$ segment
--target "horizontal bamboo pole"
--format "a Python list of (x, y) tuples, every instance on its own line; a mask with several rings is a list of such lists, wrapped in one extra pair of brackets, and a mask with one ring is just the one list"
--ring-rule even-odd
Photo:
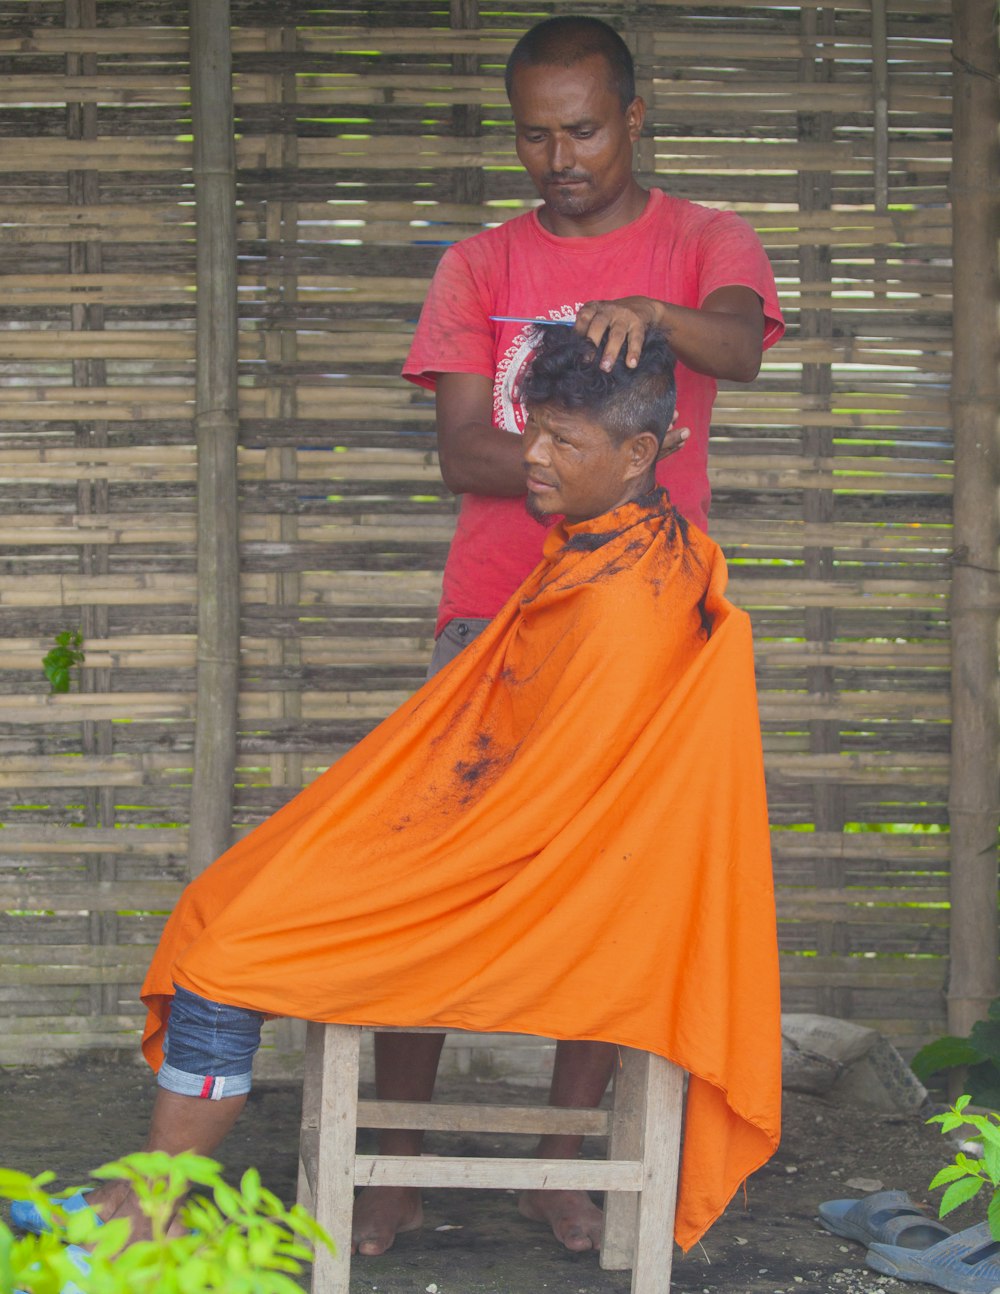
[(0, 173), (41, 172), (94, 169), (109, 173), (131, 172), (190, 171), (192, 164), (192, 145), (185, 143), (138, 136), (107, 139), (68, 140), (56, 138), (8, 138), (0, 155)]
[(794, 860), (820, 860), (843, 862), (870, 860), (886, 865), (895, 862), (915, 871), (931, 870), (943, 873), (948, 869), (948, 838), (946, 833), (934, 834), (918, 831), (910, 833), (858, 832), (804, 832), (783, 830), (775, 825), (771, 833), (772, 852), (779, 863)]
[[(7, 858), (22, 855), (63, 855), (120, 854), (137, 857), (183, 856), (186, 845), (186, 830), (180, 827), (167, 829), (118, 827), (112, 828), (74, 827), (71, 831), (61, 824), (52, 826), (4, 824), (4, 851)], [(39, 945), (40, 955), (48, 958), (65, 955), (65, 945), (59, 945), (56, 953), (51, 945)], [(5, 957), (9, 947), (5, 945)]]
[(78, 28), (38, 27), (6, 37), (0, 37), (0, 53), (17, 54), (124, 54), (185, 55), (187, 51), (187, 34), (183, 28), (158, 28), (142, 24), (118, 28)]
[(141, 911), (170, 912), (184, 887), (182, 883), (173, 881), (111, 881), (71, 882), (63, 878), (53, 882), (32, 878), (9, 880), (0, 878), (0, 908), (61, 912)]
[(78, 607), (84, 605), (162, 605), (172, 602), (188, 607), (194, 603), (195, 581), (192, 575), (182, 573), (177, 575), (141, 574), (86, 576), (60, 576), (38, 575), (19, 577), (0, 576), (0, 607)]
[(833, 721), (844, 725), (893, 718), (914, 722), (946, 722), (950, 716), (950, 701), (947, 693), (935, 693), (903, 691), (880, 692), (874, 689), (856, 691), (852, 688), (826, 698), (811, 697), (798, 692), (787, 695), (770, 693), (764, 688), (758, 694), (760, 718), (767, 722), (787, 721), (794, 722)]
[(86, 207), (63, 203), (0, 202), (0, 219), (6, 224), (58, 225), (70, 229), (82, 225), (99, 229), (111, 229), (123, 225), (130, 226), (147, 225), (151, 227), (149, 233), (162, 236), (162, 225), (181, 224), (189, 227), (192, 237), (195, 217), (193, 207), (179, 200), (140, 203), (118, 202)]
[(20, 330), (16, 333), (0, 333), (0, 359), (41, 358), (65, 360), (92, 358), (117, 359), (192, 359), (194, 355), (194, 335), (186, 326), (182, 329), (148, 329), (144, 330), (76, 332), (60, 329)]
[(812, 922), (825, 923), (839, 922), (849, 924), (856, 933), (859, 942), (867, 936), (874, 942), (878, 936), (865, 928), (892, 925), (895, 940), (911, 939), (916, 943), (926, 931), (939, 930), (945, 935), (949, 924), (949, 914), (944, 908), (947, 898), (947, 888), (943, 886), (929, 893), (918, 892), (918, 897), (910, 901), (929, 903), (936, 900), (943, 905), (941, 910), (922, 907), (883, 906), (878, 899), (865, 901), (855, 900), (845, 895), (837, 902), (817, 902), (807, 897), (786, 901), (780, 890), (777, 896), (778, 922)]
[[(196, 538), (195, 524), (192, 517), (180, 514), (173, 523), (167, 521), (143, 527), (138, 519), (131, 525), (117, 524), (100, 528), (93, 524), (77, 524), (76, 518), (67, 518), (59, 525), (39, 524), (29, 517), (8, 526), (0, 525), (0, 547), (15, 548), (53, 546), (57, 547), (89, 545), (103, 546), (142, 545), (155, 545), (167, 548), (190, 546)], [(253, 538), (253, 531), (248, 531), (246, 538)]]
[[(111, 721), (192, 720), (194, 713), (195, 697), (191, 691), (175, 691), (168, 693), (130, 693), (52, 694), (44, 693), (0, 697), (0, 722), (36, 726), (84, 722)], [(36, 662), (40, 673), (40, 657), (36, 657)]]
[[(893, 967), (891, 958), (842, 958), (822, 957), (794, 958), (786, 955), (781, 958), (781, 980), (786, 992), (803, 987), (846, 988), (858, 994), (873, 993), (880, 990), (906, 990), (914, 996), (924, 993), (939, 994), (944, 987), (946, 976), (943, 958), (897, 959), (901, 964)], [(926, 1038), (928, 1031), (926, 1022), (919, 1036)], [(856, 1014), (863, 1016), (863, 1008), (860, 1004)]]
[(0, 88), (0, 102), (18, 107), (29, 103), (34, 106), (43, 104), (92, 103), (107, 105), (170, 104), (186, 105), (191, 99), (182, 71), (173, 72), (127, 75), (119, 71), (100, 77), (77, 76), (57, 74), (40, 74), (6, 73)]

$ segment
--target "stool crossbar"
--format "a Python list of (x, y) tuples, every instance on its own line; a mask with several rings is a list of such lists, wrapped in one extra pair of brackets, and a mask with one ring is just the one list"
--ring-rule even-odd
[[(312, 1294), (349, 1294), (351, 1218), (356, 1185), (512, 1189), (569, 1189), (606, 1192), (601, 1266), (613, 1270), (632, 1268), (632, 1294), (669, 1294), (683, 1101), (683, 1072), (668, 1061), (641, 1051), (621, 1048), (611, 1110), (358, 1100), (360, 1028), (356, 1026), (308, 1024), (300, 1151), (298, 1198), (336, 1240), (336, 1254), (318, 1248), (313, 1273)], [(389, 1156), (356, 1154), (357, 1128), (423, 1129), (430, 1131), (546, 1134), (563, 1133), (608, 1137), (607, 1160), (474, 1157), (454, 1155)]]

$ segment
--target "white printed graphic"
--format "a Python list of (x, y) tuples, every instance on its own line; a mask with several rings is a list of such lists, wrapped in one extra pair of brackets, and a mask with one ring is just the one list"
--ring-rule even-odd
[[(494, 425), (516, 434), (523, 434), (526, 415), (519, 391), (521, 378), (534, 350), (529, 325), (516, 333), (497, 363), (494, 387)], [(552, 320), (574, 320), (583, 302), (547, 311), (547, 317)]]

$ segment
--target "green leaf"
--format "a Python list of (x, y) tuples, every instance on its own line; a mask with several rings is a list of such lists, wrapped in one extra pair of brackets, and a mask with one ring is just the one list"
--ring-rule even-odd
[(93, 1253), (98, 1256), (111, 1257), (116, 1255), (127, 1246), (131, 1233), (132, 1228), (130, 1220), (126, 1218), (117, 1218), (98, 1225), (96, 1234), (90, 1242), (93, 1246)]
[(935, 1040), (918, 1051), (911, 1062), (911, 1068), (916, 1076), (923, 1081), (940, 1071), (971, 1064), (981, 1061), (983, 1056), (978, 1049), (969, 1040), (952, 1036), (946, 1036)]
[(1000, 1020), (988, 1019), (978, 1021), (972, 1025), (969, 1035), (969, 1042), (979, 1050), (981, 1059), (991, 1060), (994, 1064), (1000, 1064)]
[(177, 1157), (178, 1165), (190, 1182), (207, 1187), (214, 1187), (216, 1183), (222, 1180), (222, 1167), (220, 1163), (208, 1157), (189, 1152)]
[(968, 1177), (963, 1180), (954, 1182), (945, 1192), (940, 1204), (939, 1214), (942, 1218), (975, 1196), (985, 1183), (983, 1178), (977, 1177)]
[(68, 668), (61, 664), (52, 664), (47, 672), (52, 693), (67, 693), (69, 690), (69, 681), (70, 677)]
[(995, 1192), (988, 1207), (987, 1216), (991, 1235), (994, 1240), (1000, 1240), (1000, 1192)]
[[(0, 1222), (0, 1290), (23, 1289), (31, 1294), (59, 1294), (69, 1280), (90, 1294), (301, 1294), (295, 1279), (313, 1255), (304, 1235), (331, 1246), (332, 1242), (312, 1218), (296, 1206), (289, 1210), (261, 1182), (256, 1168), (245, 1173), (239, 1191), (224, 1181), (217, 1163), (194, 1155), (169, 1156), (162, 1152), (143, 1152), (106, 1165), (93, 1174), (99, 1180), (124, 1180), (131, 1184), (140, 1207), (153, 1224), (154, 1239), (127, 1245), (129, 1222), (117, 1218), (99, 1228), (87, 1213), (71, 1213), (53, 1233), (14, 1240), (9, 1230)], [(50, 1173), (37, 1179), (0, 1170), (0, 1191), (37, 1197), (41, 1207), (54, 1207), (41, 1185), (52, 1180)], [(163, 1220), (192, 1185), (212, 1190), (213, 1200), (194, 1193), (185, 1200), (181, 1214), (187, 1226), (197, 1220), (199, 1231), (168, 1239), (163, 1233)], [(91, 1272), (84, 1282), (66, 1256), (61, 1240), (71, 1235), (93, 1244)]]
[(994, 1115), (986, 1117), (975, 1118), (975, 1126), (979, 1137), (986, 1143), (1000, 1146), (1000, 1124), (996, 1121), (999, 1116)]
[(238, 1216), (241, 1211), (241, 1201), (238, 1193), (225, 1182), (220, 1181), (215, 1186), (213, 1192), (216, 1204), (222, 1213), (229, 1217)]
[(56, 1178), (53, 1172), (44, 1172), (34, 1177), (22, 1172), (0, 1168), (0, 1197), (12, 1200), (31, 1200), (36, 1203), (47, 1202), (49, 1198), (42, 1188)]
[(994, 1110), (1000, 1110), (1000, 1069), (991, 1059), (969, 1067), (966, 1081), (970, 1095), (975, 1104)]
[(240, 1188), (248, 1207), (255, 1208), (260, 1201), (262, 1189), (260, 1175), (256, 1169), (251, 1167), (245, 1171), (241, 1179)]
[(1000, 1146), (987, 1140), (983, 1145), (983, 1163), (986, 1173), (994, 1187), (1000, 1185)]
[(932, 1180), (929, 1185), (929, 1189), (936, 1189), (941, 1186), (967, 1176), (966, 1170), (962, 1167), (954, 1163), (948, 1165), (939, 1171)]

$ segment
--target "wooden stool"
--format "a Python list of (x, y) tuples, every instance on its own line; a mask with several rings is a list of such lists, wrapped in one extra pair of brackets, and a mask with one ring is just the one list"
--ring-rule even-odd
[[(683, 1098), (683, 1071), (659, 1057), (623, 1047), (615, 1081), (611, 1111), (358, 1100), (360, 1027), (314, 1024), (308, 1025), (297, 1197), (335, 1239), (337, 1254), (318, 1248), (313, 1273), (312, 1294), (349, 1294), (350, 1240), (355, 1185), (513, 1189), (570, 1189), (606, 1192), (604, 1238), (599, 1261), (605, 1269), (633, 1268), (631, 1294), (669, 1294)], [(468, 1132), (561, 1133), (608, 1136), (607, 1160), (557, 1160), (445, 1156), (392, 1156), (356, 1154), (357, 1127)]]

